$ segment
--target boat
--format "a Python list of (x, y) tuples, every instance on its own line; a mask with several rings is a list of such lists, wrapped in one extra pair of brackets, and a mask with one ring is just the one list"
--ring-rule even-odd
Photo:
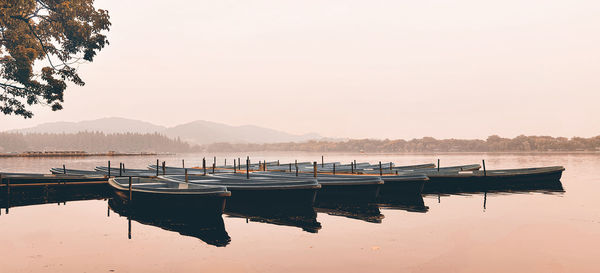
[(102, 166), (95, 167), (95, 171), (105, 175), (110, 176), (117, 177), (115, 176), (132, 177), (155, 177), (157, 176), (156, 172), (151, 171), (146, 169), (142, 169), (120, 168), (116, 168), (112, 167), (110, 168)]
[(528, 168), (518, 169), (488, 170), (482, 170), (455, 172), (435, 172), (427, 173), (429, 180), (424, 187), (424, 193), (466, 192), (473, 191), (492, 191), (496, 189), (525, 186), (553, 183), (559, 181), (565, 168), (561, 166), (553, 166), (549, 167)]
[[(378, 168), (367, 169), (363, 170), (359, 170), (358, 173), (365, 174), (394, 174), (398, 175), (403, 174), (425, 174), (437, 172), (448, 172), (471, 171), (481, 169), (481, 165), (477, 164), (473, 164), (452, 166), (437, 168), (432, 167), (428, 167), (429, 165), (423, 163), (422, 168), (414, 168), (414, 166), (408, 166), (394, 167), (391, 169), (382, 167), (381, 170)], [(436, 165), (430, 164), (434, 166)], [(416, 166), (420, 165), (415, 165)]]
[(215, 173), (233, 173), (234, 171), (232, 167), (228, 169), (221, 167), (215, 167), (213, 170), (212, 166), (210, 167), (206, 167), (206, 170), (199, 168), (187, 168), (167, 166), (163, 167), (164, 166), (158, 166), (158, 169), (156, 164), (151, 164), (147, 166), (151, 172), (157, 175), (182, 175), (186, 173), (186, 172), (191, 175), (193, 174), (198, 175), (210, 174)]
[(51, 168), (50, 171), (52, 174), (59, 175), (69, 175), (90, 176), (104, 176), (107, 174), (93, 170), (80, 170), (76, 169), (58, 168)]
[[(194, 184), (218, 186), (225, 186), (233, 194), (228, 201), (228, 207), (243, 206), (257, 206), (261, 207), (268, 206), (305, 207), (313, 206), (317, 191), (322, 186), (313, 178), (302, 178), (286, 179), (258, 176), (253, 174), (248, 177), (247, 174), (232, 174), (194, 175), (188, 175), (187, 180), (190, 184)], [(182, 175), (168, 175), (163, 177), (169, 181), (186, 182), (186, 176)]]
[[(317, 194), (316, 202), (332, 201), (350, 203), (356, 202), (358, 203), (375, 201), (380, 191), (380, 187), (385, 183), (379, 176), (334, 175), (318, 174), (317, 181), (321, 186)], [(282, 179), (292, 179), (296, 178), (295, 173), (269, 172), (254, 172), (252, 176), (264, 176)], [(310, 178), (314, 178), (314, 174), (304, 173), (299, 173), (297, 177)]]
[(191, 210), (200, 215), (221, 215), (224, 209), (227, 199), (231, 194), (226, 187), (221, 186), (199, 185), (188, 183), (182, 183), (156, 178), (128, 177), (118, 177), (116, 178), (110, 178), (108, 182), (117, 197), (122, 201), (126, 201), (130, 205), (140, 207), (145, 209), (170, 210)]
[(67, 184), (71, 185), (97, 183), (106, 184), (107, 178), (103, 176), (70, 175), (54, 174), (25, 173), (0, 173), (0, 186), (5, 186), (9, 183), (11, 187), (26, 186), (38, 186), (63, 185)]
[(382, 175), (381, 178), (384, 183), (381, 188), (379, 195), (379, 197), (386, 199), (397, 196), (421, 196), (424, 186), (430, 178), (424, 174), (402, 174), (400, 175)]

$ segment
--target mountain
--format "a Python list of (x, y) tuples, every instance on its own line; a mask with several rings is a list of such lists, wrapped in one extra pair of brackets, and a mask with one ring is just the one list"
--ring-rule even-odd
[(298, 142), (322, 138), (317, 134), (311, 134), (295, 135), (271, 129), (251, 125), (237, 126), (231, 126), (213, 122), (199, 120), (169, 128), (163, 131), (167, 136), (174, 137), (180, 137), (184, 140), (194, 143), (201, 144), (208, 144), (217, 142), (240, 143), (263, 143), (286, 142)]
[(165, 127), (142, 121), (115, 117), (105, 118), (94, 120), (75, 122), (59, 122), (45, 123), (34, 127), (22, 129), (12, 130), (12, 132), (33, 133), (74, 133), (87, 131), (92, 132), (98, 131), (106, 133), (124, 133), (128, 132), (135, 133), (149, 133), (160, 132), (166, 129)]
[(220, 142), (239, 143), (264, 143), (287, 142), (298, 142), (323, 138), (319, 135), (314, 133), (308, 134), (296, 135), (267, 128), (250, 125), (238, 126), (232, 126), (224, 124), (200, 120), (187, 123), (171, 127), (166, 127), (157, 125), (147, 122), (129, 119), (112, 117), (86, 121), (76, 122), (60, 122), (46, 123), (30, 128), (11, 130), (11, 132), (32, 133), (74, 133), (86, 131), (90, 132), (97, 131), (108, 133), (152, 133), (157, 132), (172, 138), (178, 137), (188, 142), (195, 144), (208, 144)]

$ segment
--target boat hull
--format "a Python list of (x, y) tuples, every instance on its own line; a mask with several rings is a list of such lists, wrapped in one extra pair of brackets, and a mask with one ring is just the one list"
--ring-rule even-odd
[[(470, 192), (500, 191), (523, 188), (531, 188), (542, 187), (547, 184), (551, 184), (555, 185), (560, 180), (563, 170), (557, 170), (541, 173), (521, 174), (499, 175), (491, 175), (487, 176), (481, 175), (465, 175), (453, 176), (433, 175), (429, 176), (429, 181), (424, 185), (423, 193), (439, 193)], [(558, 190), (562, 189), (562, 184)]]
[(373, 202), (377, 200), (382, 184), (355, 184), (351, 183), (339, 185), (329, 185), (325, 183), (321, 184), (322, 188), (317, 193), (316, 203), (329, 202), (333, 201), (340, 202)]
[(114, 197), (127, 204), (135, 209), (145, 209), (150, 210), (154, 209), (160, 211), (194, 211), (195, 214), (200, 215), (221, 215), (224, 211), (227, 198), (226, 196), (204, 194), (198, 195), (194, 194), (158, 193), (152, 193), (137, 191), (131, 191), (131, 200), (130, 197), (130, 192), (127, 190), (118, 189), (113, 187)]
[(312, 207), (316, 198), (318, 187), (313, 188), (295, 189), (243, 189), (228, 187), (228, 190), (231, 191), (231, 196), (227, 202), (227, 207), (233, 209), (240, 207), (271, 207), (273, 206), (289, 208), (301, 208)]

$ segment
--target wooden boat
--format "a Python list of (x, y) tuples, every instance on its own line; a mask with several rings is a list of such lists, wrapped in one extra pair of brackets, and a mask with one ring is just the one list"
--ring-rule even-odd
[[(405, 174), (426, 174), (436, 172), (450, 172), (469, 171), (481, 169), (481, 165), (477, 164), (462, 165), (454, 166), (443, 167), (439, 168), (427, 167), (428, 165), (424, 163), (423, 168), (413, 168), (410, 166), (395, 167), (391, 169), (382, 167), (382, 169), (376, 168), (364, 170), (357, 171), (362, 174), (394, 174), (398, 175)], [(430, 164), (434, 166), (436, 165)]]
[[(261, 176), (251, 175), (249, 179), (243, 174), (215, 174), (213, 175), (188, 175), (188, 180), (190, 184), (194, 184), (218, 186), (225, 186), (232, 193), (232, 197), (228, 201), (228, 207), (241, 206), (257, 206), (261, 207), (266, 206), (307, 207), (313, 206), (315, 199), (317, 190), (322, 186), (314, 179), (299, 178), (297, 179), (277, 179)], [(171, 181), (184, 182), (186, 178), (181, 175), (164, 176), (164, 178)]]
[(518, 169), (492, 170), (480, 170), (464, 172), (432, 172), (427, 174), (430, 180), (425, 184), (424, 193), (437, 193), (452, 192), (469, 191), (483, 189), (483, 191), (498, 188), (505, 188), (517, 185), (533, 185), (547, 183), (552, 183), (560, 180), (562, 173), (565, 169), (561, 166)]
[[(156, 164), (151, 164), (147, 167), (152, 173), (160, 175), (182, 175), (186, 173), (186, 169), (188, 174), (193, 175), (204, 175), (204, 169), (200, 168), (186, 168), (167, 166), (163, 167), (158, 165), (158, 169)], [(233, 168), (225, 169), (221, 167), (217, 167), (213, 170), (212, 166), (210, 167), (207, 166), (206, 170), (206, 174), (219, 173), (232, 173), (234, 172)]]
[(105, 174), (104, 173), (92, 170), (80, 170), (76, 169), (58, 168), (51, 168), (50, 171), (52, 174), (59, 175), (68, 175), (89, 176), (105, 176)]
[[(229, 244), (231, 240), (225, 228), (223, 219), (221, 215), (206, 215), (199, 218), (195, 210), (185, 209), (180, 210), (162, 209), (150, 209), (138, 206), (132, 207), (122, 200), (113, 198), (108, 201), (109, 208), (118, 214), (123, 217), (127, 217), (129, 221), (135, 221), (145, 225), (155, 226), (168, 231), (176, 232), (184, 236), (188, 236), (197, 238), (208, 244), (219, 247), (223, 247)], [(135, 231), (129, 228), (129, 236), (133, 237)]]
[(219, 186), (199, 185), (188, 183), (183, 183), (154, 178), (130, 177), (122, 177), (118, 178), (110, 178), (108, 182), (117, 197), (123, 201), (129, 202), (130, 205), (147, 209), (170, 210), (192, 210), (199, 215), (221, 215), (224, 209), (227, 197), (231, 196), (231, 192), (227, 191), (227, 187)]
[(393, 197), (398, 196), (421, 196), (424, 186), (429, 179), (426, 175), (422, 174), (410, 174), (406, 175), (384, 175), (380, 177), (384, 182), (381, 188), (379, 196), (384, 199)]
[(69, 175), (37, 174), (39, 173), (0, 173), (0, 187), (8, 184), (12, 187), (27, 186), (41, 186), (64, 185), (72, 185), (96, 183), (105, 184), (108, 178), (101, 176)]
[[(317, 182), (322, 185), (318, 192), (316, 202), (332, 201), (350, 203), (374, 202), (380, 192), (380, 188), (384, 183), (380, 177), (374, 176), (333, 175), (319, 174), (317, 178)], [(267, 172), (259, 172), (251, 174), (254, 176), (265, 176), (280, 179), (292, 179), (296, 178), (295, 173)], [(299, 173), (297, 177), (310, 178), (314, 178), (314, 174), (304, 173)]]
[(95, 171), (105, 175), (115, 177), (119, 176), (128, 177), (153, 177), (157, 176), (156, 173), (149, 170), (143, 169), (120, 168), (117, 168), (111, 167), (109, 172), (109, 167), (99, 166), (95, 168)]

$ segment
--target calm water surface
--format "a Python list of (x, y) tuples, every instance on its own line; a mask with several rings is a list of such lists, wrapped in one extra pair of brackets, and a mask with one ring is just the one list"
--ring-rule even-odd
[[(475, 163), (485, 159), (488, 169), (559, 165), (567, 167), (562, 179), (564, 193), (497, 193), (462, 195), (424, 196), (424, 206), (413, 206), (323, 209), (316, 207), (316, 217), (298, 217), (280, 218), (258, 215), (231, 213), (209, 223), (198, 221), (153, 222), (152, 217), (143, 217), (129, 221), (118, 208), (109, 207), (109, 200), (91, 200), (13, 207), (0, 215), (0, 272), (304, 272), (600, 272), (600, 200), (600, 154), (479, 154), (399, 155), (325, 154), (326, 161), (392, 161), (400, 165), (435, 162), (440, 157), (442, 166)], [(107, 158), (91, 158), (0, 159), (0, 171), (45, 172), (64, 163), (70, 168), (90, 169), (98, 165), (106, 165)], [(268, 153), (251, 155), (254, 160), (311, 161), (320, 160), (320, 154), (301, 153), (291, 154)], [(125, 162), (128, 168), (142, 167), (155, 161), (156, 157), (111, 157), (112, 163)], [(200, 165), (202, 155), (175, 155), (162, 157), (168, 164), (180, 165), (183, 157), (187, 166)], [(216, 154), (220, 164), (225, 155)]]

